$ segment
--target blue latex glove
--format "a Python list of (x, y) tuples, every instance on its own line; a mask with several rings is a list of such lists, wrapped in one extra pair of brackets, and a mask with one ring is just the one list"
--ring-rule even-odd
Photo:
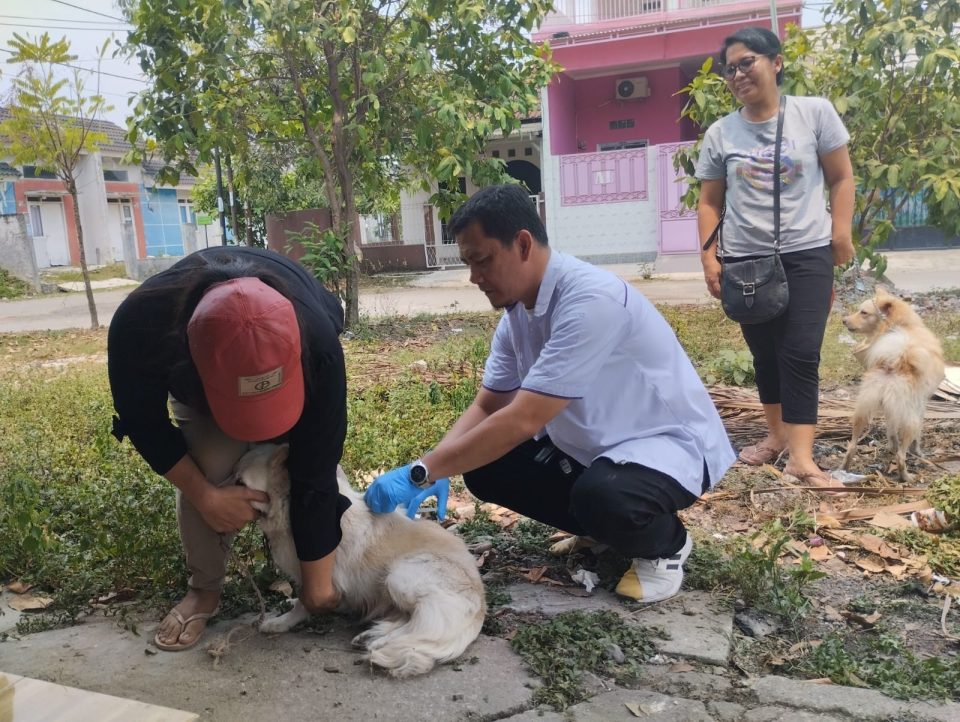
[(435, 495), (437, 498), (437, 518), (439, 522), (445, 520), (449, 489), (449, 478), (440, 478), (424, 489), (416, 489), (419, 493), (407, 502), (407, 517), (413, 520), (421, 504), (430, 496)]
[(449, 489), (449, 478), (439, 479), (425, 489), (418, 488), (410, 479), (410, 464), (389, 471), (376, 478), (365, 493), (364, 500), (373, 513), (388, 513), (394, 511), (399, 505), (407, 506), (407, 517), (414, 518), (421, 503), (432, 494), (438, 497), (438, 519), (444, 520)]

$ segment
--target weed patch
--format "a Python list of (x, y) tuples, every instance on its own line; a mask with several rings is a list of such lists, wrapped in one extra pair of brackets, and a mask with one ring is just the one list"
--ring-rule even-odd
[(561, 711), (587, 697), (582, 684), (582, 675), (586, 672), (613, 678), (620, 684), (628, 685), (640, 676), (642, 664), (656, 652), (647, 630), (627, 622), (615, 612), (605, 611), (590, 613), (575, 611), (560, 614), (547, 622), (527, 625), (521, 628), (511, 642), (512, 647), (519, 653), (529, 668), (543, 680), (543, 685), (534, 692), (534, 703), (548, 704)]
[(700, 370), (700, 374), (706, 384), (712, 385), (719, 383), (729, 385), (742, 386), (753, 385), (755, 377), (752, 355), (748, 350), (723, 349)]
[(829, 677), (834, 683), (854, 686), (875, 688), (892, 697), (900, 699), (922, 699), (953, 700), (960, 699), (960, 658), (943, 656), (921, 659), (912, 653), (901, 638), (890, 631), (878, 627), (868, 632), (858, 633), (834, 633), (825, 638), (810, 655), (796, 665), (793, 671), (816, 678)]
[(25, 282), (9, 273), (6, 269), (0, 268), (0, 298), (5, 299), (21, 298), (30, 294), (31, 290), (29, 285)]
[[(117, 278), (127, 278), (125, 263), (119, 262), (101, 266), (96, 268), (88, 269), (88, 274), (91, 281), (112, 279)], [(69, 282), (80, 282), (84, 281), (82, 273), (79, 269), (75, 270), (52, 270), (44, 271), (43, 276), (45, 280), (56, 283)]]
[[(685, 565), (685, 586), (710, 591), (726, 591), (739, 597), (745, 605), (780, 616), (790, 628), (796, 628), (809, 612), (811, 604), (807, 594), (812, 582), (824, 577), (824, 573), (817, 571), (813, 561), (805, 553), (796, 564), (784, 565), (780, 563), (780, 557), (791, 536), (778, 519), (750, 536), (738, 536), (723, 545), (711, 542), (695, 544), (690, 557)], [(797, 525), (805, 524), (804, 519), (790, 517)]]

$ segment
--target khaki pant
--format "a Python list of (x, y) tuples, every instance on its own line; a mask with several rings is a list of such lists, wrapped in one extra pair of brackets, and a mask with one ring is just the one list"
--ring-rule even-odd
[[(208, 526), (199, 512), (178, 490), (176, 508), (180, 535), (190, 576), (188, 583), (190, 588), (207, 591), (218, 591), (222, 588), (226, 571), (226, 560), (234, 534), (219, 534)], [(239, 459), (253, 445), (228, 437), (209, 416), (199, 414), (195, 410), (171, 397), (173, 415), (185, 438), (189, 454), (212, 485), (220, 487), (232, 483), (232, 469)]]

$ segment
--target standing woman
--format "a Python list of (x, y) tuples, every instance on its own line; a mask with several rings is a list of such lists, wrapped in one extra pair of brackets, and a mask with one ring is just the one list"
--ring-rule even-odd
[(251, 503), (268, 501), (265, 494), (234, 484), (231, 472), (236, 461), (256, 442), (279, 440), (289, 442), (288, 469), (291, 481), (290, 519), (303, 579), (300, 600), (312, 613), (335, 608), (340, 595), (331, 582), (336, 549), (341, 538), (340, 517), (351, 502), (339, 494), (336, 476), (346, 432), (346, 387), (344, 357), (338, 337), (344, 324), (341, 303), (299, 264), (271, 251), (242, 247), (217, 247), (195, 252), (148, 280), (124, 300), (113, 317), (108, 335), (108, 372), (116, 413), (113, 434), (120, 440), (126, 435), (151, 467), (177, 487), (177, 518), (189, 574), (187, 594), (160, 623), (154, 639), (156, 646), (167, 651), (185, 650), (196, 644), (217, 607), (225, 575), (227, 554), (233, 534), (260, 516)]
[[(817, 417), (820, 351), (831, 302), (834, 265), (843, 265), (853, 259), (852, 220), (854, 205), (854, 179), (847, 146), (850, 137), (831, 103), (824, 98), (786, 97), (780, 159), (781, 257), (789, 288), (789, 306), (783, 315), (764, 323), (740, 326), (753, 356), (756, 380), (767, 426), (766, 437), (740, 451), (739, 460), (752, 465), (771, 463), (786, 449), (790, 456), (784, 471), (810, 485), (828, 486), (833, 484), (812, 458)], [(720, 54), (720, 71), (741, 107), (713, 124), (705, 134), (695, 174), (702, 181), (697, 224), (702, 245), (708, 241), (725, 213), (722, 229), (723, 259), (733, 261), (774, 253), (774, 152), (783, 68), (782, 47), (776, 35), (767, 29), (745, 28), (726, 38)], [(708, 292), (719, 299), (721, 267), (716, 243), (701, 253)], [(829, 188), (829, 211), (825, 201)]]

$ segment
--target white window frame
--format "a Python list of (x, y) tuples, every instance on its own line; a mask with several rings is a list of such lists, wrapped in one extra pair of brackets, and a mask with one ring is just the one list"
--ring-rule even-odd
[(600, 152), (646, 148), (650, 145), (648, 139), (637, 139), (639, 140), (617, 141), (604, 142), (597, 144), (597, 151)]

